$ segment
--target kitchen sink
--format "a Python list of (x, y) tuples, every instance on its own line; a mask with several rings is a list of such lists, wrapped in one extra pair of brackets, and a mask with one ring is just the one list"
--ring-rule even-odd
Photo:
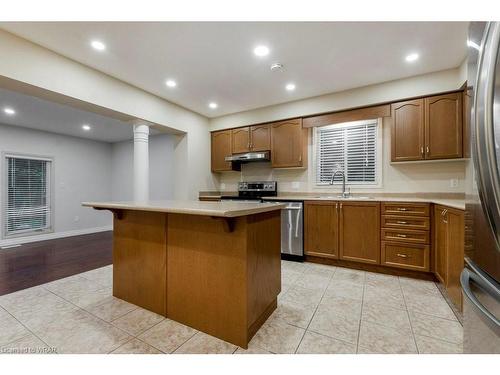
[(345, 200), (359, 200), (374, 199), (373, 197), (363, 196), (352, 195), (346, 198), (341, 195), (327, 196), (322, 196), (324, 195), (320, 196), (316, 196), (314, 197), (318, 199), (333, 200), (340, 200), (338, 199)]

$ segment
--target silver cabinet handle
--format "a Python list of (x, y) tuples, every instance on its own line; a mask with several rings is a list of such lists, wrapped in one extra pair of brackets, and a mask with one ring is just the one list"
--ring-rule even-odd
[(395, 254), (399, 257), (404, 258), (409, 258), (409, 256), (405, 254), (396, 253), (398, 254)]
[(407, 235), (403, 234), (396, 234), (397, 237), (403, 238), (407, 238)]
[(422, 158), (424, 155), (424, 148), (425, 147), (421, 146), (421, 152)]
[(470, 285), (471, 281), (476, 283), (482, 289), (489, 294), (498, 301), (500, 301), (500, 294), (499, 289), (496, 288), (487, 281), (482, 278), (479, 274), (472, 272), (465, 267), (462, 272), (460, 277), (460, 281), (463, 291), (465, 295), (476, 308), (493, 323), (496, 327), (500, 327), (500, 320), (497, 318), (489, 311), (486, 308), (477, 298), (472, 291)]
[(396, 221), (397, 224), (406, 224), (409, 222), (405, 221)]
[(426, 149), (426, 153), (429, 154), (430, 150), (429, 146), (427, 144)]

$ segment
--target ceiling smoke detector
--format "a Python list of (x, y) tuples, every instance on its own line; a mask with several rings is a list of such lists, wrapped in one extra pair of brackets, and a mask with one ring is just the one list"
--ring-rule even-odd
[(279, 63), (275, 63), (270, 66), (271, 71), (282, 71), (284, 67), (283, 64)]

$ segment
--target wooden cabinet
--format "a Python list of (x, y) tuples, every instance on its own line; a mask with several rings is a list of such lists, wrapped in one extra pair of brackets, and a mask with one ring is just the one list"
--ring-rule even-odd
[(458, 158), (462, 157), (462, 150), (463, 146), (462, 141), (463, 132), (462, 125), (462, 94), (459, 92), (456, 93), (441, 95), (425, 98), (425, 138), (426, 142), (425, 159), (441, 159)]
[(386, 266), (428, 272), (430, 268), (430, 205), (426, 203), (400, 202), (386, 202), (382, 204), (382, 226), (381, 263)]
[(329, 258), (338, 258), (339, 234), (338, 221), (339, 223), (339, 202), (306, 201), (304, 205), (304, 251), (306, 255), (319, 256)]
[(434, 272), (436, 276), (446, 289), (449, 296), (456, 306), (461, 310), (462, 304), (462, 296), (460, 282), (460, 274), (464, 266), (464, 211), (436, 205), (434, 209)]
[(232, 141), (231, 130), (227, 130), (223, 131), (211, 132), (211, 169), (213, 172), (228, 171), (232, 170), (232, 166), (230, 162), (225, 162), (225, 157), (231, 155), (232, 149)]
[(263, 125), (256, 125), (250, 127), (250, 145), (251, 151), (266, 151), (271, 149), (271, 128), (270, 124), (265, 124)]
[(424, 160), (424, 99), (418, 99), (391, 104), (392, 123), (391, 142), (391, 161), (401, 161)]
[(392, 125), (391, 142), (391, 162), (405, 161), (460, 158), (463, 154), (463, 131), (462, 92), (434, 96), (391, 104)]
[(472, 88), (466, 88), (462, 94), (463, 102), (463, 154), (464, 158), (470, 158), (471, 156), (470, 133), (471, 132), (470, 125), (471, 104)]
[(271, 159), (272, 167), (279, 168), (306, 167), (307, 165), (307, 139), (308, 129), (302, 129), (302, 119), (294, 119), (271, 124)]
[(232, 154), (243, 153), (253, 151), (266, 151), (270, 150), (270, 124), (264, 124), (262, 125), (258, 125), (233, 129), (232, 130)]
[(340, 241), (340, 259), (375, 264), (380, 264), (380, 203), (376, 202), (346, 202), (340, 202), (340, 217), (339, 221)]
[(240, 153), (244, 153), (250, 150), (250, 127), (241, 127), (243, 128), (231, 129), (232, 145), (232, 154)]

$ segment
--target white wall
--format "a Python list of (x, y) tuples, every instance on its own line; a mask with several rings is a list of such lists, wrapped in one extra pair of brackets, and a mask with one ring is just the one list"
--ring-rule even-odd
[[(24, 128), (0, 124), (0, 152), (9, 152), (50, 157), (53, 158), (53, 180), (54, 214), (53, 228), (56, 233), (110, 226), (112, 222), (112, 218), (109, 212), (95, 210), (81, 206), (81, 201), (102, 201), (111, 199), (111, 144)], [(0, 168), (0, 199), (3, 199), (5, 177), (3, 159)], [(2, 213), (5, 208), (2, 201)]]
[(105, 74), (0, 29), (0, 78), (30, 85), (40, 88), (50, 93), (55, 93), (83, 103), (87, 103), (138, 119), (144, 120), (154, 124), (185, 133), (174, 148), (176, 164), (183, 166), (176, 173), (175, 197), (179, 199), (196, 199), (199, 190), (214, 189), (217, 178), (210, 173), (210, 139), (207, 118)]
[(459, 89), (465, 81), (466, 77), (463, 73), (463, 65), (457, 68), (418, 76), (391, 81), (320, 96), (271, 106), (210, 119), (210, 130), (216, 130), (273, 121), (290, 118), (330, 112), (388, 102), (406, 98), (426, 95)]
[[(167, 134), (150, 136), (149, 142), (150, 200), (164, 200), (173, 199), (175, 194), (175, 148), (176, 136)], [(133, 141), (124, 141), (112, 144), (111, 163), (112, 167), (111, 176), (111, 196), (112, 200), (125, 201), (133, 199)]]

